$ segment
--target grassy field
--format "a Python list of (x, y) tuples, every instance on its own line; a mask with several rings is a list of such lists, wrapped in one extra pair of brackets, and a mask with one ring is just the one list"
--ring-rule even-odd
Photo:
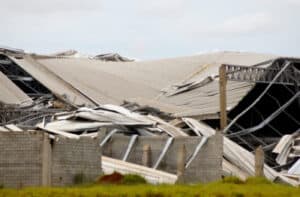
[(197, 196), (202, 197), (206, 196), (225, 197), (241, 197), (245, 196), (256, 197), (300, 197), (300, 188), (277, 184), (270, 183), (264, 180), (256, 179), (249, 179), (246, 183), (232, 179), (208, 184), (186, 185), (157, 185), (157, 186), (145, 184), (135, 185), (114, 185), (108, 184), (70, 187), (54, 188), (34, 188), (12, 189), (4, 188), (0, 190), (0, 196), (5, 196), (9, 197), (16, 196), (28, 196), (32, 197), (49, 196), (63, 196), (65, 197), (70, 196), (74, 197), (91, 196)]

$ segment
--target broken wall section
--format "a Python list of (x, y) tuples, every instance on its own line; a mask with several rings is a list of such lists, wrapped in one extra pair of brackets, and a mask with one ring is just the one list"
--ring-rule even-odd
[[(207, 140), (207, 141), (196, 155), (194, 159), (191, 163), (185, 170), (183, 177), (184, 182), (193, 183), (203, 182), (203, 183), (220, 180), (222, 176), (223, 141), (223, 138), (221, 134), (217, 134)], [(185, 144), (186, 152), (185, 165), (190, 158), (199, 144), (202, 137), (178, 137), (174, 138), (165, 155), (156, 169), (175, 174), (177, 173), (177, 166), (178, 152), (181, 146)], [(143, 165), (143, 149), (145, 145), (150, 145), (151, 153), (149, 166), (153, 167), (157, 161), (169, 137), (157, 137), (139, 136), (133, 145), (129, 155), (126, 161), (141, 165)], [(102, 147), (103, 155), (121, 160), (123, 159), (130, 141), (131, 137), (117, 134), (112, 136), (109, 142), (108, 142)], [(105, 138), (103, 134), (100, 134), (100, 141)]]
[(0, 132), (0, 185), (7, 187), (45, 186), (49, 186), (51, 185), (58, 186), (71, 185), (76, 182), (76, 178), (80, 177), (87, 181), (94, 180), (102, 173), (101, 166), (101, 148), (99, 147), (98, 140), (90, 138), (82, 138), (78, 140), (58, 138), (51, 142), (49, 139), (48, 134), (34, 131), (35, 132)]

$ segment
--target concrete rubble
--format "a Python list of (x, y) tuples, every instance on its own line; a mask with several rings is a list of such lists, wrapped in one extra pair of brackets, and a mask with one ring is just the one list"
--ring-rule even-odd
[[(21, 50), (3, 47), (0, 51), (0, 101), (1, 119), (0, 132), (16, 132), (37, 131), (47, 133), (52, 140), (58, 136), (75, 140), (88, 137), (95, 139), (102, 136), (99, 146), (104, 147), (115, 135), (129, 136), (130, 140), (121, 160), (106, 155), (102, 156), (102, 168), (105, 173), (119, 172), (139, 174), (152, 183), (175, 183), (178, 178), (177, 174), (157, 169), (166, 156), (174, 139), (179, 138), (200, 137), (199, 142), (191, 152), (184, 164), (186, 170), (191, 166), (193, 161), (212, 137), (218, 134), (223, 134), (223, 150), (221, 167), (223, 176), (236, 176), (243, 180), (255, 174), (255, 161), (254, 150), (261, 145), (265, 153), (264, 175), (269, 180), (297, 186), (300, 182), (300, 156), (299, 111), (300, 59), (253, 53), (223, 52), (180, 58), (152, 61), (132, 61), (117, 54), (103, 54), (92, 58), (78, 55), (78, 52), (73, 50), (50, 55), (29, 54)], [(137, 140), (142, 137), (168, 138), (153, 166), (144, 166), (127, 161)], [(228, 121), (227, 127), (220, 131), (220, 114), (219, 69), (225, 65), (227, 82), (226, 92), (227, 102), (226, 110)]]

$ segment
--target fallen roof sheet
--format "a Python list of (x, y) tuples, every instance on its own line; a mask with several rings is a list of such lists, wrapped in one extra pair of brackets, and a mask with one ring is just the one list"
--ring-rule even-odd
[(156, 184), (166, 183), (167, 184), (173, 184), (177, 181), (177, 177), (176, 175), (157, 170), (143, 166), (115, 159), (110, 158), (108, 157), (102, 156), (102, 168), (105, 174), (110, 174), (116, 171), (122, 174), (137, 174), (145, 178), (149, 183)]

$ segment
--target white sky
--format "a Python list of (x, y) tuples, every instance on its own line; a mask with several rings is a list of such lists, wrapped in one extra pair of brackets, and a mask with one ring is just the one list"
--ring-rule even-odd
[(189, 55), (205, 52), (220, 50), (249, 51), (294, 56), (300, 56), (300, 0), (192, 0), (130, 0), (124, 1), (108, 0), (0, 0), (0, 45), (24, 49), (29, 52), (50, 53), (63, 50), (74, 49), (84, 53), (97, 54), (111, 52), (117, 52), (122, 55), (142, 59), (151, 59)]

